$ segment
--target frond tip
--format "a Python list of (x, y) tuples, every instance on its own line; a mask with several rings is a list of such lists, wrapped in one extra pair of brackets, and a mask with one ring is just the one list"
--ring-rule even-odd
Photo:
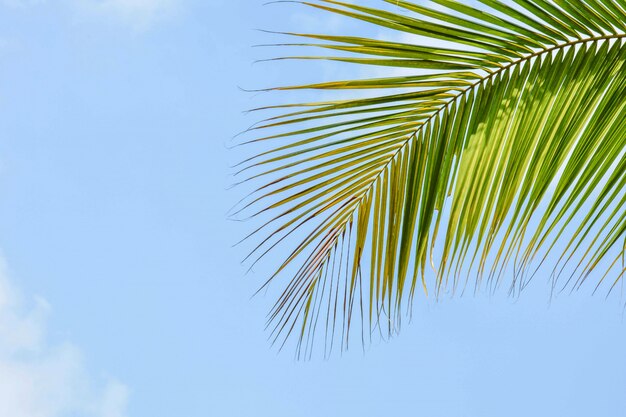
[[(299, 46), (320, 48), (337, 55), (295, 57), (302, 59), (327, 59), (354, 64), (409, 68), (413, 74), (282, 87), (275, 90), (356, 90), (356, 98), (267, 107), (263, 110), (278, 112), (250, 130), (257, 132), (274, 130), (249, 142), (268, 147), (242, 164), (239, 174), (260, 184), (239, 209), (266, 219), (249, 237), (260, 240), (250, 256), (257, 260), (276, 247), (292, 247), (267, 283), (287, 274), (289, 281), (268, 317), (272, 340), (281, 344), (295, 336), (298, 354), (308, 355), (319, 344), (327, 355), (335, 347), (347, 348), (356, 323), (363, 343), (377, 333), (386, 338), (397, 332), (403, 316), (409, 311), (417, 288), (439, 295), (468, 288), (496, 288), (506, 283), (511, 292), (520, 292), (537, 273), (549, 275), (554, 289), (581, 287), (593, 273), (593, 285), (612, 289), (626, 274), (626, 3), (621, 0), (549, 1), (537, 0), (481, 0), (482, 8), (474, 8), (455, 0), (434, 0), (425, 5), (399, 0), (388, 0), (389, 9), (378, 9), (332, 0), (300, 3), (319, 10), (363, 21), (395, 33), (413, 36), (413, 42), (315, 34), (284, 34), (307, 40)], [(396, 93), (364, 96), (361, 91), (386, 91), (397, 89)]]

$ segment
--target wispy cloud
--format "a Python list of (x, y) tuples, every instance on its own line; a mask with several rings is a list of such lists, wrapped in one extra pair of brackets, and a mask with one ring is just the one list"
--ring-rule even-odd
[[(81, 351), (74, 345), (68, 342), (56, 345), (47, 342), (45, 333), (46, 321), (51, 309), (47, 302), (39, 297), (35, 297), (33, 303), (25, 303), (18, 291), (10, 284), (4, 259), (0, 258), (0, 416), (23, 417), (58, 417), (70, 414), (91, 417), (125, 417), (128, 391), (126, 386), (116, 381), (111, 380), (100, 383), (88, 373), (84, 366)], [(24, 304), (35, 304), (27, 309)]]
[(157, 23), (172, 17), (178, 13), (182, 4), (186, 0), (0, 0), (0, 6), (21, 9), (45, 4), (59, 7), (68, 8), (82, 17), (88, 17), (99, 20), (106, 19), (117, 21), (139, 31), (145, 30)]
[(68, 3), (79, 12), (97, 17), (103, 17), (115, 19), (124, 23), (137, 30), (144, 30), (159, 22), (169, 18), (178, 13), (182, 0), (68, 0)]
[(0, 0), (0, 5), (3, 5), (16, 8), (26, 7), (35, 5), (40, 4), (46, 2), (46, 0)]

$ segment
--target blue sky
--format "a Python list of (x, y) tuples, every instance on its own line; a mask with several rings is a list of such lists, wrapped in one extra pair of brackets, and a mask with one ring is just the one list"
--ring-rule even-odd
[(273, 300), (268, 296), (249, 299), (270, 269), (265, 265), (248, 274), (239, 262), (246, 252), (230, 246), (252, 226), (226, 221), (226, 213), (241, 194), (230, 190), (229, 166), (243, 156), (226, 148), (230, 138), (256, 120), (242, 111), (275, 99), (264, 94), (248, 94), (239, 89), (332, 78), (350, 72), (349, 68), (307, 63), (251, 64), (274, 52), (250, 46), (278, 39), (252, 29), (349, 31), (356, 24), (316, 14), (294, 5), (263, 6), (264, 0), (0, 0), (0, 324), (0, 414), (15, 417), (63, 417), (268, 416), (272, 417), (418, 415), (433, 417), (558, 415), (579, 416), (621, 416), (626, 408), (626, 325), (621, 297), (590, 296), (590, 289), (549, 301), (549, 283), (538, 280), (519, 300), (503, 294), (420, 301), (400, 337), (323, 361), (295, 362), (290, 352), (276, 353), (265, 340), (264, 317)]

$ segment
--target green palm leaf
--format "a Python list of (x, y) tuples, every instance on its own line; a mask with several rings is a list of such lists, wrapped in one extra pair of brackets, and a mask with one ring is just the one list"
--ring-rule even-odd
[(387, 337), (397, 332), (418, 288), (436, 295), (487, 285), (494, 288), (506, 284), (512, 293), (521, 290), (536, 272), (549, 276), (556, 288), (579, 288), (593, 272), (593, 285), (611, 288), (624, 276), (626, 244), (626, 5), (623, 0), (547, 1), (541, 0), (483, 0), (480, 10), (454, 0), (434, 0), (425, 5), (399, 0), (386, 0), (394, 7), (377, 9), (331, 0), (302, 4), (421, 39), (413, 43), (357, 37), (314, 34), (287, 34), (307, 41), (294, 44), (329, 51), (330, 55), (292, 57), (302, 59), (322, 59), (356, 64), (415, 69), (415, 74), (280, 87), (275, 90), (312, 90), (399, 91), (332, 101), (271, 106), (262, 110), (280, 112), (251, 129), (256, 132), (275, 130), (271, 134), (259, 135), (249, 142), (272, 145), (243, 163), (239, 174), (260, 185), (242, 204), (239, 211), (269, 218), (249, 237), (259, 239), (249, 258), (257, 260), (276, 247), (290, 248), (269, 282), (287, 275), (285, 288), (268, 317), (273, 340), (282, 344), (293, 334), (298, 341), (298, 353), (309, 354), (320, 332), (326, 354), (335, 346), (347, 347), (355, 323), (360, 323), (363, 340), (378, 332)]

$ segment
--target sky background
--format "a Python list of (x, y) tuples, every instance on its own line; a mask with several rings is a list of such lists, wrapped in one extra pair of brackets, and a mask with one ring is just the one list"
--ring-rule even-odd
[(0, 0), (0, 415), (13, 417), (340, 416), (519, 417), (532, 415), (623, 416), (626, 405), (626, 327), (623, 298), (590, 295), (592, 287), (549, 301), (549, 284), (539, 279), (518, 299), (507, 298), (506, 292), (440, 300), (422, 300), (415, 305), (413, 320), (396, 339), (327, 359), (296, 363), (291, 352), (272, 349), (262, 328), (272, 297), (250, 297), (267, 276), (271, 263), (247, 274), (240, 262), (246, 251), (231, 245), (253, 225), (227, 221), (226, 212), (242, 196), (238, 189), (229, 191), (231, 166), (246, 153), (226, 149), (231, 137), (257, 120), (242, 111), (282, 98), (240, 90), (355, 75), (348, 67), (317, 63), (251, 64), (254, 60), (273, 56), (274, 51), (250, 46), (280, 40), (254, 28), (349, 33), (360, 24), (318, 14), (293, 4), (263, 6), (264, 0)]

